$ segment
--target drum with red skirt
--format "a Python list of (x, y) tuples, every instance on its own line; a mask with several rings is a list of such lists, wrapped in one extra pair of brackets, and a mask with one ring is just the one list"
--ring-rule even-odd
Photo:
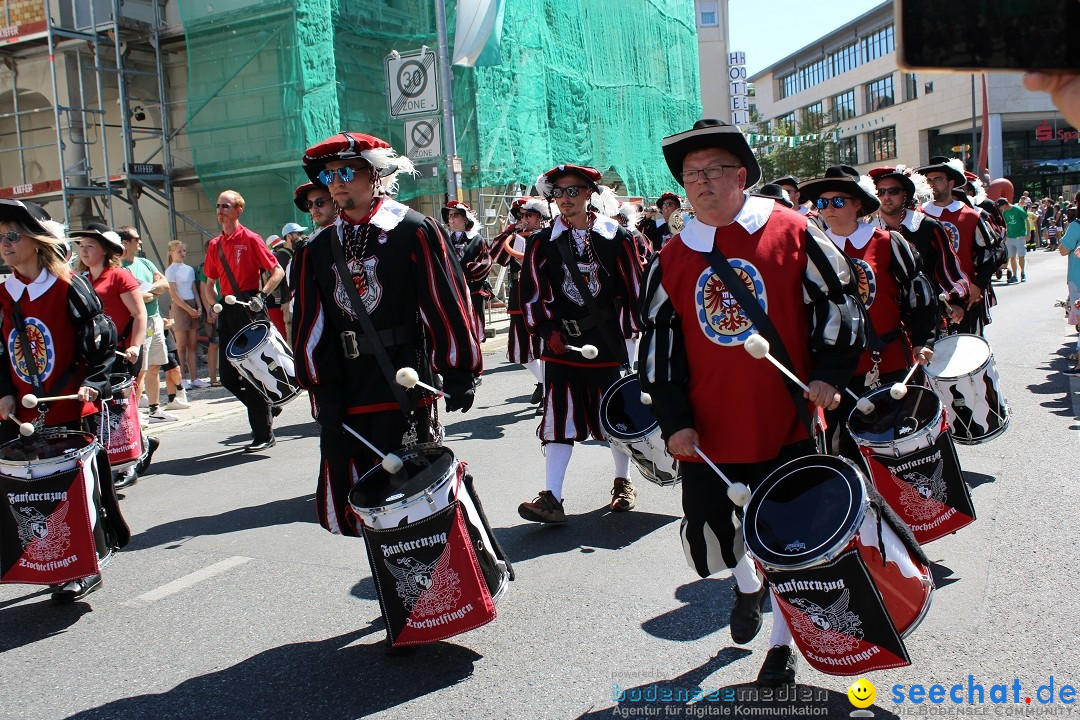
[(108, 454), (110, 464), (114, 472), (123, 472), (134, 466), (144, 454), (146, 449), (141, 427), (137, 401), (134, 395), (134, 379), (128, 376), (112, 376), (112, 397), (103, 403), (99, 433), (99, 437)]

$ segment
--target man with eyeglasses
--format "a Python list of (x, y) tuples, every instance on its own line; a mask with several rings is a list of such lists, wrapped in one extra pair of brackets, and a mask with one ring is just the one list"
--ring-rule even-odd
[(656, 202), (662, 216), (653, 218), (651, 222), (646, 222), (643, 232), (650, 242), (653, 252), (659, 251), (664, 244), (668, 241), (673, 234), (669, 223), (672, 213), (681, 212), (682, 198), (672, 192), (664, 192)]
[[(669, 452), (681, 462), (683, 519), (681, 533), (686, 558), (702, 578), (729, 569), (737, 580), (729, 625), (733, 642), (747, 644), (761, 631), (767, 587), (744, 548), (725, 485), (702, 460), (707, 456), (732, 480), (753, 487), (784, 462), (816, 452), (811, 433), (813, 407), (835, 408), (865, 346), (865, 316), (847, 260), (810, 220), (770, 198), (748, 196), (746, 191), (760, 179), (760, 167), (739, 127), (704, 118), (689, 130), (663, 139), (663, 153), (671, 173), (683, 186), (696, 216), (650, 261), (640, 310), (644, 330), (638, 354), (639, 379), (651, 402)], [(755, 301), (773, 329), (773, 354), (782, 342), (795, 374), (809, 384), (807, 394), (790, 388), (774, 366), (747, 353), (743, 346), (752, 333), (763, 331), (713, 268), (745, 285), (747, 303)], [(758, 674), (757, 683), (769, 687), (795, 682), (796, 664), (791, 633), (781, 614), (774, 609), (770, 649)]]
[(917, 184), (925, 195), (930, 195), (930, 187), (922, 175), (904, 166), (872, 168), (868, 174), (874, 181), (880, 206), (877, 217), (879, 228), (898, 232), (914, 246), (922, 260), (924, 273), (936, 282), (936, 294), (946, 294), (948, 322), (957, 323), (962, 321), (969, 296), (970, 281), (962, 269), (954, 247), (941, 223), (916, 208)]
[[(566, 523), (562, 490), (575, 442), (605, 439), (600, 419), (600, 401), (605, 391), (621, 377), (620, 367), (629, 365), (625, 341), (638, 331), (636, 309), (640, 288), (640, 264), (632, 235), (610, 216), (617, 212), (617, 201), (611, 189), (600, 186), (602, 174), (594, 168), (564, 163), (540, 175), (534, 184), (543, 198), (555, 201), (560, 214), (550, 226), (533, 235), (526, 248), (521, 284), (522, 309), (528, 331), (543, 338), (544, 389), (543, 416), (538, 432), (545, 456), (545, 486), (533, 501), (522, 503), (517, 510), (523, 519), (543, 523)], [(609, 507), (612, 512), (627, 512), (636, 505), (636, 491), (629, 477), (629, 455), (611, 444), (615, 474)], [(599, 354), (588, 359), (579, 349), (587, 345), (595, 346)]]
[[(223, 233), (212, 239), (207, 246), (203, 270), (208, 282), (203, 286), (203, 297), (209, 323), (218, 318), (219, 349), (227, 349), (233, 338), (255, 319), (265, 319), (266, 299), (283, 279), (284, 271), (261, 237), (239, 223), (245, 207), (244, 198), (236, 191), (226, 190), (219, 195), (216, 205), (217, 218)], [(225, 358), (219, 365), (221, 383), (245, 405), (253, 441), (243, 449), (247, 453), (266, 452), (276, 444), (272, 426), (273, 413), (269, 402), (256, 386), (240, 375), (235, 366)], [(256, 308), (238, 304), (224, 304), (219, 314), (213, 310), (220, 287), (221, 295), (235, 295), (238, 299), (256, 303)]]
[[(297, 381), (311, 393), (313, 414), (320, 427), (320, 461), (316, 499), (319, 522), (329, 532), (359, 537), (360, 532), (347, 513), (349, 493), (357, 478), (378, 465), (382, 459), (352, 434), (357, 433), (384, 453), (436, 440), (437, 398), (419, 386), (407, 390), (397, 385), (394, 373), (404, 367), (414, 368), (423, 382), (434, 385), (441, 374), (447, 412), (470, 410), (483, 359), (473, 326), (471, 303), (463, 274), (437, 222), (394, 200), (399, 172), (414, 173), (410, 159), (397, 155), (388, 142), (370, 135), (343, 131), (307, 149), (303, 157), (304, 171), (313, 182), (327, 187), (340, 212), (335, 222), (311, 236), (294, 257), (293, 343)], [(378, 337), (369, 337), (361, 312), (365, 313)], [(384, 350), (389, 369), (380, 364), (380, 346)]]
[(477, 220), (470, 206), (458, 200), (449, 200), (442, 209), (443, 220), (449, 230), (448, 239), (464, 273), (470, 292), (478, 338), (483, 343), (486, 339), (484, 309), (485, 303), (491, 296), (491, 287), (488, 281), (488, 277), (492, 262), (490, 251), (480, 233)]
[(965, 315), (956, 328), (962, 333), (981, 334), (985, 326), (991, 322), (990, 309), (997, 302), (990, 281), (1005, 259), (1005, 252), (996, 235), (990, 231), (979, 212), (955, 197), (953, 193), (954, 188), (961, 188), (968, 183), (961, 160), (935, 155), (926, 165), (916, 169), (929, 183), (934, 198), (922, 205), (922, 211), (940, 222), (954, 247), (962, 270), (970, 281), (969, 294)]

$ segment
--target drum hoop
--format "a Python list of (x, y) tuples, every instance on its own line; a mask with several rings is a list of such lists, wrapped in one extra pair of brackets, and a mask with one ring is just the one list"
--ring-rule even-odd
[(948, 338), (956, 338), (967, 337), (974, 338), (985, 345), (988, 351), (987, 359), (973, 370), (959, 375), (942, 375), (934, 374), (931, 368), (933, 361), (924, 367), (924, 371), (928, 378), (935, 380), (948, 381), (957, 380), (976, 375), (985, 371), (994, 361), (994, 357), (992, 347), (985, 339), (978, 335), (967, 333), (960, 333), (938, 340), (935, 344), (935, 348), (940, 347), (941, 343), (948, 341)]
[[(270, 334), (271, 325), (269, 321), (265, 320), (256, 320), (242, 327), (230, 341), (226, 348), (226, 360), (243, 360), (265, 345), (269, 344), (271, 333)], [(238, 354), (233, 352), (233, 345), (244, 335), (247, 330), (254, 326), (258, 326), (267, 331), (265, 337), (260, 343), (253, 345), (244, 354)]]
[[(35, 468), (47, 468), (51, 466), (81, 460), (86, 462), (96, 454), (100, 448), (100, 444), (98, 440), (92, 433), (80, 431), (56, 429), (47, 429), (39, 432), (39, 439), (46, 440), (74, 435), (81, 436), (89, 441), (85, 446), (67, 451), (63, 454), (35, 460), (12, 460), (0, 457), (0, 474), (19, 480), (30, 481), (41, 479), (9, 475), (3, 471), (10, 468), (29, 471)], [(26, 441), (21, 438), (17, 438), (0, 446), (0, 454), (6, 447)]]
[[(870, 506), (869, 496), (866, 490), (866, 482), (862, 473), (855, 464), (843, 457), (824, 455), (809, 455), (788, 462), (775, 470), (755, 488), (744, 515), (743, 528), (744, 545), (748, 553), (766, 570), (787, 571), (805, 569), (830, 562), (846, 550), (856, 535)], [(833, 471), (837, 468), (826, 465), (830, 461), (840, 461), (855, 471), (862, 492), (858, 504), (858, 511), (854, 513), (851, 522), (845, 527), (838, 528), (831, 537), (837, 538), (830, 543), (827, 541), (818, 547), (829, 547), (825, 551), (805, 560), (789, 564), (781, 565), (765, 561), (751, 549), (750, 534), (757, 525), (750, 522), (752, 518), (756, 519), (758, 503), (754, 499), (763, 497), (765, 492), (773, 487), (790, 474), (789, 466), (799, 463), (806, 463), (808, 458), (816, 458), (820, 466), (824, 466)]]
[[(914, 432), (900, 440), (874, 441), (864, 439), (851, 429), (851, 419), (859, 412), (857, 408), (853, 408), (845, 425), (848, 432), (859, 446), (871, 448), (895, 448), (912, 444), (913, 439), (927, 437), (933, 442), (940, 434), (941, 423), (945, 412), (944, 404), (938, 394), (932, 389), (919, 386), (908, 386), (909, 390), (916, 389), (927, 394), (937, 402), (937, 410), (932, 421), (925, 427)], [(888, 394), (892, 387), (883, 387), (862, 396), (872, 401), (875, 395)]]
[(635, 375), (629, 374), (621, 377), (610, 385), (605, 391), (600, 404), (600, 413), (601, 424), (605, 434), (612, 438), (625, 442), (638, 440), (647, 437), (657, 429), (659, 425), (654, 416), (652, 425), (645, 429), (632, 433), (627, 433), (614, 429), (609, 422), (608, 413), (612, 398), (621, 390), (623, 385), (636, 383), (640, 384)]
[[(375, 506), (363, 506), (355, 505), (351, 499), (351, 492), (347, 502), (359, 516), (375, 518), (412, 507), (434, 495), (448, 483), (455, 479), (460, 462), (451, 450), (451, 463), (446, 474), (437, 479), (421, 491), (391, 503)], [(422, 448), (418, 448), (406, 453), (397, 453), (403, 463), (413, 458), (423, 455)], [(363, 482), (370, 473), (381, 471), (381, 465), (377, 465), (363, 475), (357, 485)], [(438, 446), (438, 450), (450, 450), (442, 446)], [(438, 458), (443, 455), (440, 451)]]

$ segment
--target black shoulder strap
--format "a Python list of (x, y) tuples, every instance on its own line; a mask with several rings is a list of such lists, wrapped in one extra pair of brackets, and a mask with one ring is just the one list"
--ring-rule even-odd
[(342, 243), (342, 229), (338, 225), (336, 233), (332, 233), (327, 239), (330, 245), (335, 267), (341, 284), (344, 288), (357, 319), (374, 352), (375, 357), (386, 380), (406, 419), (412, 416), (412, 407), (404, 389), (396, 380), (397, 371), (393, 366), (385, 347), (369, 316), (363, 301), (356, 288), (346, 263)]
[[(222, 247), (222, 243), (220, 239), (217, 247), (221, 264), (223, 269), (235, 292), (240, 295), (241, 291), (240, 286), (231, 270)], [(254, 321), (257, 315), (247, 306), (240, 306), (245, 310), (248, 316), (249, 320)]]
[[(39, 397), (44, 397), (45, 393), (38, 372), (29, 340), (26, 331), (25, 320), (17, 301), (12, 306), (15, 327), (21, 346), (23, 358), (29, 378), (35, 394)], [(16, 364), (17, 360), (13, 357), (12, 362)]]
[[(744, 283), (737, 276), (730, 263), (718, 248), (714, 248), (704, 254), (715, 273), (742, 308), (759, 333), (769, 341), (771, 353), (786, 367), (793, 370), (794, 366), (778, 332), (756, 298), (750, 294)], [(801, 389), (785, 375), (781, 374), (800, 418), (807, 429), (811, 438), (815, 437), (814, 425)], [(809, 244), (815, 244), (812, 237)]]
[(594, 297), (588, 289), (587, 285), (570, 250), (569, 243), (573, 232), (567, 231), (557, 238), (551, 238), (558, 250), (574, 284), (582, 298), (589, 313), (596, 321), (596, 326), (600, 333), (602, 339), (614, 356), (624, 366), (629, 366), (625, 342), (618, 342), (612, 335), (610, 323), (606, 320), (617, 319), (617, 314), (605, 313), (601, 310)]

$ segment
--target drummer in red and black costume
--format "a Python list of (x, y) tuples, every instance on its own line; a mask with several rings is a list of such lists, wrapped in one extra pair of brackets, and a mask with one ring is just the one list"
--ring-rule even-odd
[(651, 244), (652, 252), (658, 252), (673, 234), (668, 222), (672, 214), (676, 212), (681, 212), (682, 198), (674, 193), (664, 192), (656, 202), (661, 214), (652, 220), (645, 223), (642, 231)]
[[(541, 195), (556, 202), (560, 214), (551, 225), (534, 236), (527, 245), (521, 288), (522, 307), (529, 332), (544, 338), (544, 396), (543, 417), (538, 432), (546, 456), (545, 486), (534, 501), (522, 503), (518, 510), (521, 518), (535, 522), (566, 523), (562, 487), (575, 442), (604, 438), (600, 417), (600, 402), (605, 390), (621, 377), (620, 367), (628, 363), (625, 341), (638, 331), (636, 306), (640, 290), (640, 266), (632, 235), (609, 216), (617, 211), (617, 200), (611, 189), (600, 185), (601, 173), (593, 168), (565, 163), (538, 176), (535, 185)], [(629, 455), (611, 445), (615, 472), (610, 509), (616, 513), (633, 509), (637, 494), (629, 477)], [(559, 243), (574, 260), (600, 315), (591, 312), (567, 269)], [(594, 345), (600, 353), (591, 360), (566, 346)]]
[(641, 224), (642, 214), (637, 203), (621, 202), (614, 218), (622, 227), (628, 230), (634, 238), (636, 250), (643, 267), (653, 252), (651, 243), (642, 232), (637, 229)]
[(546, 220), (550, 219), (550, 207), (547, 201), (537, 197), (525, 196), (513, 199), (509, 211), (513, 221), (493, 242), (492, 256), (494, 261), (508, 270), (507, 303), (509, 318), (509, 329), (507, 355), (509, 362), (524, 365), (536, 379), (536, 385), (529, 402), (539, 404), (543, 397), (543, 370), (539, 358), (542, 352), (541, 340), (538, 336), (530, 334), (524, 322), (520, 298), (520, 274), (528, 239), (543, 227)]
[(940, 156), (931, 157), (928, 165), (915, 169), (930, 183), (933, 199), (922, 206), (922, 211), (938, 220), (946, 230), (959, 259), (961, 268), (970, 281), (970, 292), (964, 318), (958, 325), (959, 332), (981, 334), (985, 325), (991, 321), (989, 308), (996, 304), (991, 279), (1004, 261), (1005, 255), (1004, 245), (1000, 238), (988, 228), (978, 211), (953, 196), (952, 189), (964, 186), (967, 182), (961, 161)]
[[(203, 298), (210, 323), (217, 317), (219, 334), (219, 348), (227, 351), (230, 341), (254, 320), (267, 320), (265, 300), (283, 279), (284, 271), (261, 237), (239, 223), (245, 204), (243, 197), (237, 191), (227, 190), (219, 195), (216, 205), (217, 218), (223, 233), (212, 239), (207, 246), (203, 270), (208, 282), (203, 286)], [(253, 439), (243, 450), (248, 453), (264, 452), (277, 444), (272, 429), (272, 409), (270, 403), (254, 384), (245, 379), (226, 358), (219, 366), (222, 384), (245, 405)], [(219, 295), (235, 295), (238, 300), (257, 301), (258, 307), (250, 308), (240, 304), (224, 304), (219, 314), (212, 309)], [(222, 253), (238, 287), (234, 285), (222, 264)], [(263, 270), (267, 276), (263, 281)]]
[(799, 183), (798, 179), (790, 174), (771, 181), (769, 184), (779, 186), (786, 192), (796, 211), (811, 220), (822, 230), (826, 230), (826, 225), (820, 214), (806, 202), (806, 198), (800, 196)]
[[(84, 276), (72, 273), (66, 262), (68, 247), (61, 224), (53, 221), (38, 204), (0, 198), (0, 259), (14, 271), (0, 290), (0, 350), (4, 371), (0, 372), (0, 419), (34, 423), (37, 429), (56, 428), (93, 432), (102, 397), (111, 394), (110, 376), (116, 349), (116, 331), (111, 321), (103, 314), (101, 302)], [(96, 458), (98, 486), (93, 490), (104, 510), (106, 547), (97, 547), (99, 558), (126, 545), (131, 536), (119, 508), (106, 451), (101, 447)], [(99, 573), (53, 588), (52, 601), (59, 604), (70, 603), (99, 588), (102, 581)], [(78, 399), (42, 403), (33, 408), (25, 408), (20, 400), (30, 393), (42, 397), (78, 394)], [(25, 334), (34, 352), (34, 374), (28, 372), (16, 317), (21, 315)], [(11, 421), (0, 423), (0, 441), (6, 442), (17, 437), (19, 426)]]
[[(639, 380), (648, 394), (670, 453), (681, 461), (683, 518), (681, 533), (687, 559), (703, 578), (728, 568), (736, 578), (735, 601), (729, 621), (732, 640), (747, 644), (759, 633), (767, 589), (744, 548), (724, 484), (694, 451), (696, 445), (734, 481), (753, 487), (782, 463), (816, 451), (808, 429), (811, 405), (834, 409), (864, 347), (864, 312), (846, 259), (810, 220), (770, 198), (748, 196), (745, 191), (760, 179), (760, 167), (739, 128), (707, 118), (688, 131), (663, 139), (663, 152), (671, 173), (684, 187), (696, 215), (649, 264), (641, 306), (644, 330), (638, 356)], [(809, 384), (804, 423), (781, 374), (768, 361), (753, 359), (742, 346), (756, 328), (713, 271), (705, 253), (718, 249), (753, 290), (793, 361), (795, 374)], [(779, 613), (773, 611), (774, 627), (757, 683), (770, 686), (794, 682), (796, 663), (790, 631)]]
[(954, 247), (941, 223), (916, 208), (917, 197), (929, 197), (932, 190), (924, 177), (910, 168), (900, 165), (895, 167), (881, 167), (870, 170), (868, 174), (874, 181), (880, 207), (877, 214), (877, 224), (880, 229), (900, 232), (921, 256), (923, 272), (935, 283), (935, 295), (945, 294), (949, 322), (958, 323), (963, 319), (970, 292), (970, 281), (962, 269)]
[(388, 377), (383, 373), (336, 270), (334, 244), (342, 249), (345, 266), (394, 368), (413, 367), (431, 385), (434, 372), (442, 375), (448, 411), (468, 411), (475, 397), (474, 381), (483, 367), (466, 281), (437, 222), (394, 200), (398, 172), (413, 173), (412, 161), (397, 155), (387, 142), (367, 134), (339, 133), (306, 150), (303, 161), (306, 174), (329, 189), (341, 213), (334, 223), (310, 237), (294, 257), (294, 277), (293, 345), (297, 380), (312, 395), (315, 418), (319, 424), (321, 458), (316, 499), (319, 522), (329, 532), (353, 536), (360, 534), (346, 514), (349, 493), (355, 482), (381, 460), (342, 427), (345, 423), (387, 454), (409, 444), (432, 442), (437, 415), (432, 395), (416, 387), (406, 392), (410, 410), (407, 420)]
[(482, 343), (486, 339), (485, 328), (484, 304), (491, 296), (491, 288), (488, 282), (488, 276), (492, 263), (490, 251), (480, 233), (477, 220), (472, 210), (466, 203), (451, 199), (442, 209), (443, 220), (449, 230), (448, 239), (456, 257), (460, 263), (469, 288), (478, 337)]
[[(837, 248), (851, 259), (857, 276), (859, 296), (866, 308), (872, 331), (868, 333), (868, 345), (862, 354), (854, 376), (848, 386), (859, 398), (883, 384), (890, 385), (903, 379), (913, 362), (925, 365), (932, 359), (937, 320), (937, 302), (931, 281), (921, 271), (921, 259), (901, 233), (884, 230), (858, 219), (876, 212), (879, 206), (873, 182), (848, 165), (828, 167), (824, 178), (807, 181), (800, 186), (801, 198), (814, 202), (828, 226), (827, 235)], [(826, 412), (830, 450), (861, 463), (859, 452), (845, 426), (856, 399), (844, 392), (839, 407)]]

